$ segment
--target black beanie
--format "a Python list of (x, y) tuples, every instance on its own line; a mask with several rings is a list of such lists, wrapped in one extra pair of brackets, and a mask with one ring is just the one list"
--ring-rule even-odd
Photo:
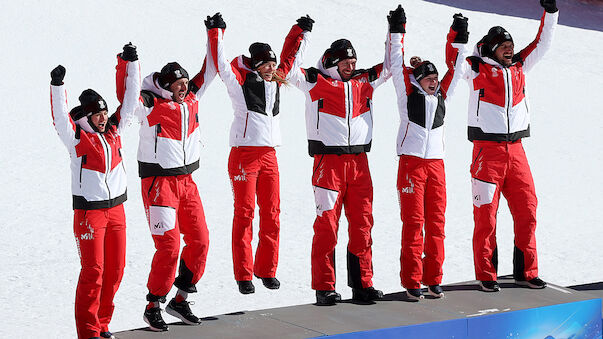
[(161, 70), (158, 78), (159, 84), (163, 89), (169, 90), (171, 85), (178, 80), (182, 78), (186, 78), (189, 79), (189, 76), (185, 69), (180, 66), (177, 62), (170, 62), (164, 66)]
[(426, 60), (421, 62), (416, 65), (413, 71), (413, 74), (417, 82), (429, 75), (434, 74), (438, 74), (438, 72), (434, 64), (429, 61)]
[(256, 42), (250, 45), (249, 50), (251, 57), (252, 68), (254, 69), (263, 64), (270, 61), (278, 62), (275, 54), (269, 45), (265, 43)]
[(324, 67), (327, 69), (336, 66), (338, 62), (347, 59), (356, 59), (357, 57), (356, 52), (352, 45), (350, 41), (346, 39), (340, 39), (333, 42), (329, 48), (324, 52), (322, 62)]
[(79, 95), (80, 106), (75, 107), (70, 113), (73, 120), (76, 121), (85, 116), (97, 113), (104, 110), (108, 110), (106, 102), (97, 92), (91, 89), (86, 89)]
[(493, 26), (488, 32), (480, 41), (477, 46), (480, 46), (480, 52), (482, 56), (486, 57), (490, 57), (494, 55), (494, 51), (504, 42), (509, 41), (514, 42), (511, 36), (502, 26)]

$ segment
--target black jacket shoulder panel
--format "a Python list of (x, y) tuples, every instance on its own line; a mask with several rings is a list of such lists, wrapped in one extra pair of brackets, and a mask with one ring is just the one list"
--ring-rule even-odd
[(469, 59), (471, 62), (471, 67), (474, 72), (478, 73), (479, 71), (479, 66), (484, 63), (482, 59), (476, 56), (470, 56), (466, 59)]
[(521, 56), (521, 53), (516, 53), (518, 54), (513, 55), (512, 60), (512, 64), (514, 64), (518, 62), (523, 65), (524, 61)]
[(189, 92), (192, 92), (196, 94), (199, 90), (200, 89), (194, 82), (190, 81), (189, 80), (188, 86)]
[(313, 67), (311, 68), (305, 69), (305, 75), (306, 81), (310, 82), (311, 83), (315, 83), (317, 82), (318, 74), (320, 74), (320, 71), (317, 69)]
[(375, 68), (376, 67), (373, 67), (369, 69), (358, 69), (353, 72), (352, 78), (359, 77), (357, 76), (362, 76), (368, 73), (367, 77), (369, 82), (372, 82), (378, 79), (378, 74)]
[(147, 90), (142, 90), (141, 92), (141, 96), (143, 100), (143, 103), (145, 107), (153, 107), (154, 105), (155, 98), (158, 98), (158, 96), (152, 92)]

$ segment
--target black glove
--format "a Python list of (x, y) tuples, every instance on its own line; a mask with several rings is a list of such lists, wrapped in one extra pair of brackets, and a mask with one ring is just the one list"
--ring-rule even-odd
[(121, 54), (121, 58), (126, 61), (134, 61), (138, 60), (138, 57), (136, 47), (130, 41), (129, 43), (123, 46), (123, 51)]
[(542, 6), (545, 10), (546, 12), (550, 13), (554, 13), (558, 11), (558, 9), (556, 6), (556, 0), (540, 0), (541, 7)]
[(220, 13), (219, 12), (212, 16), (213, 17), (207, 16), (206, 20), (204, 21), (207, 28), (207, 29), (218, 28), (224, 29), (226, 28), (226, 24), (222, 17)]
[(300, 18), (295, 21), (297, 21), (297, 25), (304, 31), (312, 32), (313, 24), (315, 21), (309, 17), (309, 15), (304, 16), (306, 17), (300, 17)]
[(406, 23), (406, 18), (404, 10), (400, 4), (394, 11), (390, 11), (387, 18), (389, 25), (389, 29), (390, 33), (406, 33), (404, 26)]
[(455, 38), (454, 43), (467, 43), (469, 34), (468, 29), (468, 18), (464, 17), (461, 13), (453, 14), (453, 22), (451, 28), (454, 31), (458, 33)]
[(63, 80), (65, 76), (66, 72), (65, 66), (59, 65), (53, 69), (50, 73), (51, 77), (51, 85), (58, 86), (63, 85)]

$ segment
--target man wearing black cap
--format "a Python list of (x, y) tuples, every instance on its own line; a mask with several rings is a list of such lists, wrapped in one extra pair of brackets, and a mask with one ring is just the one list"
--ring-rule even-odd
[(514, 222), (515, 242), (513, 261), (515, 282), (519, 285), (537, 289), (546, 287), (546, 283), (538, 277), (536, 242), (535, 237), (537, 200), (531, 171), (520, 139), (530, 136), (530, 121), (526, 97), (525, 76), (542, 57), (551, 45), (558, 18), (558, 11), (555, 0), (539, 0), (544, 10), (537, 36), (533, 42), (515, 55), (512, 36), (501, 26), (492, 27), (484, 37), (477, 43), (474, 55), (467, 58), (465, 62), (454, 66), (468, 82), (470, 89), (468, 135), (474, 146), (471, 168), (475, 228), (473, 238), (474, 261), (476, 277), (483, 291), (496, 292), (500, 290), (497, 279), (496, 217), (500, 194), (504, 195), (508, 203)]
[(372, 250), (371, 230), (373, 225), (372, 208), (373, 189), (366, 152), (370, 151), (372, 138), (372, 96), (375, 89), (389, 78), (389, 74), (381, 63), (367, 70), (356, 70), (357, 53), (348, 39), (340, 39), (333, 42), (318, 62), (317, 68), (293, 68), (289, 74), (291, 83), (306, 94), (306, 125), (310, 157), (314, 157), (314, 163), (312, 181), (314, 189), (317, 216), (314, 225), (314, 235), (312, 247), (312, 288), (316, 291), (317, 305), (331, 305), (341, 300), (341, 296), (335, 291), (335, 252), (339, 218), (344, 204), (349, 225), (349, 241), (347, 249), (348, 284), (352, 288), (353, 299), (367, 301), (381, 299), (383, 293), (373, 287)]
[[(141, 90), (139, 81), (127, 84), (122, 80), (127, 75), (135, 74), (134, 78), (140, 79), (138, 66), (132, 62), (138, 58), (125, 52), (118, 56), (117, 75), (117, 93), (120, 101), (127, 86), (136, 86), (140, 97), (134, 106), (123, 104), (121, 110), (123, 115), (134, 114), (141, 121), (138, 157), (142, 196), (146, 214), (156, 250), (154, 255), (147, 285), (149, 292), (146, 297), (149, 302), (144, 313), (144, 319), (153, 331), (167, 331), (168, 327), (161, 317), (160, 302), (165, 302), (173, 283), (179, 290), (166, 307), (166, 312), (180, 319), (186, 324), (195, 325), (201, 322), (191, 311), (186, 299), (189, 293), (197, 292), (195, 285), (204, 272), (209, 240), (202, 203), (195, 183), (190, 174), (199, 167), (200, 149), (200, 135), (198, 114), (199, 100), (216, 74), (209, 52), (200, 72), (191, 81), (186, 70), (176, 62), (167, 63), (159, 72), (152, 73), (144, 79)], [(174, 279), (177, 270), (181, 233), (185, 244), (181, 254), (178, 276)]]

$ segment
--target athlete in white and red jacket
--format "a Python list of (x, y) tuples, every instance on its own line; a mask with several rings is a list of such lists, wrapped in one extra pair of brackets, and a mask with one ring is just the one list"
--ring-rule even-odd
[(514, 220), (515, 241), (514, 256), (514, 277), (517, 284), (534, 288), (544, 288), (547, 284), (538, 277), (536, 243), (535, 237), (537, 200), (532, 175), (521, 141), (530, 134), (530, 120), (528, 103), (526, 97), (525, 75), (543, 56), (551, 45), (558, 18), (558, 12), (555, 0), (539, 0), (545, 10), (535, 40), (515, 55), (513, 41), (509, 33), (502, 27), (496, 25), (477, 43), (474, 54), (455, 66), (457, 70), (468, 82), (470, 90), (468, 117), (468, 136), (474, 147), (471, 169), (475, 227), (473, 240), (474, 260), (476, 277), (483, 291), (498, 291), (497, 274), (496, 215), (501, 191), (505, 196)]
[[(281, 141), (279, 105), (280, 99), (279, 91), (290, 69), (301, 65), (301, 44), (306, 45), (313, 21), (310, 17), (302, 17), (291, 29), (285, 40), (278, 69), (276, 55), (268, 44), (256, 42), (249, 47), (251, 58), (241, 55), (229, 63), (224, 53), (223, 37), (226, 25), (220, 14), (207, 18), (208, 37), (215, 66), (229, 93), (234, 111), (234, 119), (231, 126), (230, 139), (231, 150), (228, 163), (228, 170), (233, 190), (234, 202), (234, 210), (232, 238), (234, 277), (242, 294), (254, 293), (255, 288), (252, 282), (253, 275), (259, 277), (268, 289), (278, 289), (281, 283), (275, 278), (278, 262), (280, 225), (279, 220), (280, 207), (279, 174), (275, 148)], [(256, 195), (259, 207), (260, 221), (259, 239), (254, 262), (251, 242), (253, 233), (252, 222), (254, 214)]]
[(376, 300), (382, 297), (382, 292), (373, 288), (372, 275), (371, 229), (373, 225), (372, 208), (373, 188), (366, 153), (370, 150), (372, 138), (372, 101), (373, 91), (390, 77), (383, 64), (379, 64), (367, 70), (356, 70), (356, 53), (350, 41), (342, 38), (332, 43), (318, 62), (317, 68), (291, 68), (288, 80), (306, 94), (306, 125), (310, 155), (314, 157), (314, 168), (312, 178), (317, 209), (312, 248), (312, 288), (316, 290), (317, 304), (328, 305), (340, 301), (341, 297), (335, 290), (334, 252), (337, 241), (338, 221), (344, 204), (349, 224), (349, 241), (347, 250), (348, 282), (353, 292), (353, 300)]
[[(127, 197), (126, 188), (126, 175), (121, 155), (121, 141), (120, 134), (128, 123), (127, 119), (121, 119), (118, 111), (109, 120), (107, 114), (108, 108), (104, 99), (92, 89), (85, 90), (79, 97), (80, 105), (68, 112), (66, 93), (63, 83), (66, 70), (63, 66), (57, 66), (51, 73), (51, 103), (53, 122), (60, 138), (70, 153), (74, 218), (74, 233), (80, 257), (81, 269), (76, 292), (75, 305), (75, 319), (78, 338), (112, 337), (108, 327), (112, 317), (114, 307), (113, 298), (120, 284), (125, 264), (126, 228), (123, 204)], [(127, 90), (126, 102), (138, 99)]]
[[(188, 73), (176, 62), (169, 63), (158, 73), (152, 73), (144, 79), (141, 91), (139, 67), (131, 67), (131, 62), (118, 58), (117, 73), (117, 86), (118, 98), (132, 85), (140, 95), (140, 99), (133, 106), (122, 104), (122, 115), (131, 114), (137, 117), (141, 124), (139, 135), (138, 160), (143, 202), (156, 250), (149, 275), (147, 299), (149, 303), (144, 313), (144, 319), (154, 331), (167, 331), (168, 327), (162, 318), (159, 306), (173, 285), (178, 288), (177, 295), (167, 305), (166, 311), (189, 325), (200, 324), (199, 320), (191, 311), (186, 299), (189, 293), (197, 292), (195, 285), (204, 273), (209, 239), (202, 203), (196, 185), (190, 174), (198, 168), (201, 147), (198, 115), (199, 101), (216, 72), (209, 53), (201, 71), (189, 82)], [(182, 250), (178, 275), (175, 279), (179, 256), (181, 233), (186, 244)], [(129, 82), (130, 77), (137, 80)]]
[[(406, 288), (408, 298), (415, 300), (422, 299), (421, 283), (428, 286), (428, 292), (436, 298), (443, 297), (443, 291), (441, 287), (445, 232), (446, 186), (444, 164), (444, 120), (447, 102), (460, 78), (453, 68), (449, 68), (440, 83), (438, 79), (438, 72), (434, 64), (416, 57), (411, 58), (412, 69), (404, 65), (404, 40), (406, 19), (404, 11), (400, 5), (388, 17), (390, 32), (390, 67), (398, 100), (398, 107), (400, 115), (400, 124), (397, 142), (397, 152), (400, 157), (397, 184), (403, 225), (402, 230), (401, 269), (400, 274), (402, 286)], [(467, 43), (468, 33), (465, 19), (464, 30), (456, 29), (454, 23), (448, 35), (447, 46), (457, 42), (461, 46)], [(446, 53), (452, 65), (463, 61), (464, 53)], [(455, 16), (455, 23), (462, 21), (461, 17)], [(422, 234), (425, 228), (425, 240)]]

